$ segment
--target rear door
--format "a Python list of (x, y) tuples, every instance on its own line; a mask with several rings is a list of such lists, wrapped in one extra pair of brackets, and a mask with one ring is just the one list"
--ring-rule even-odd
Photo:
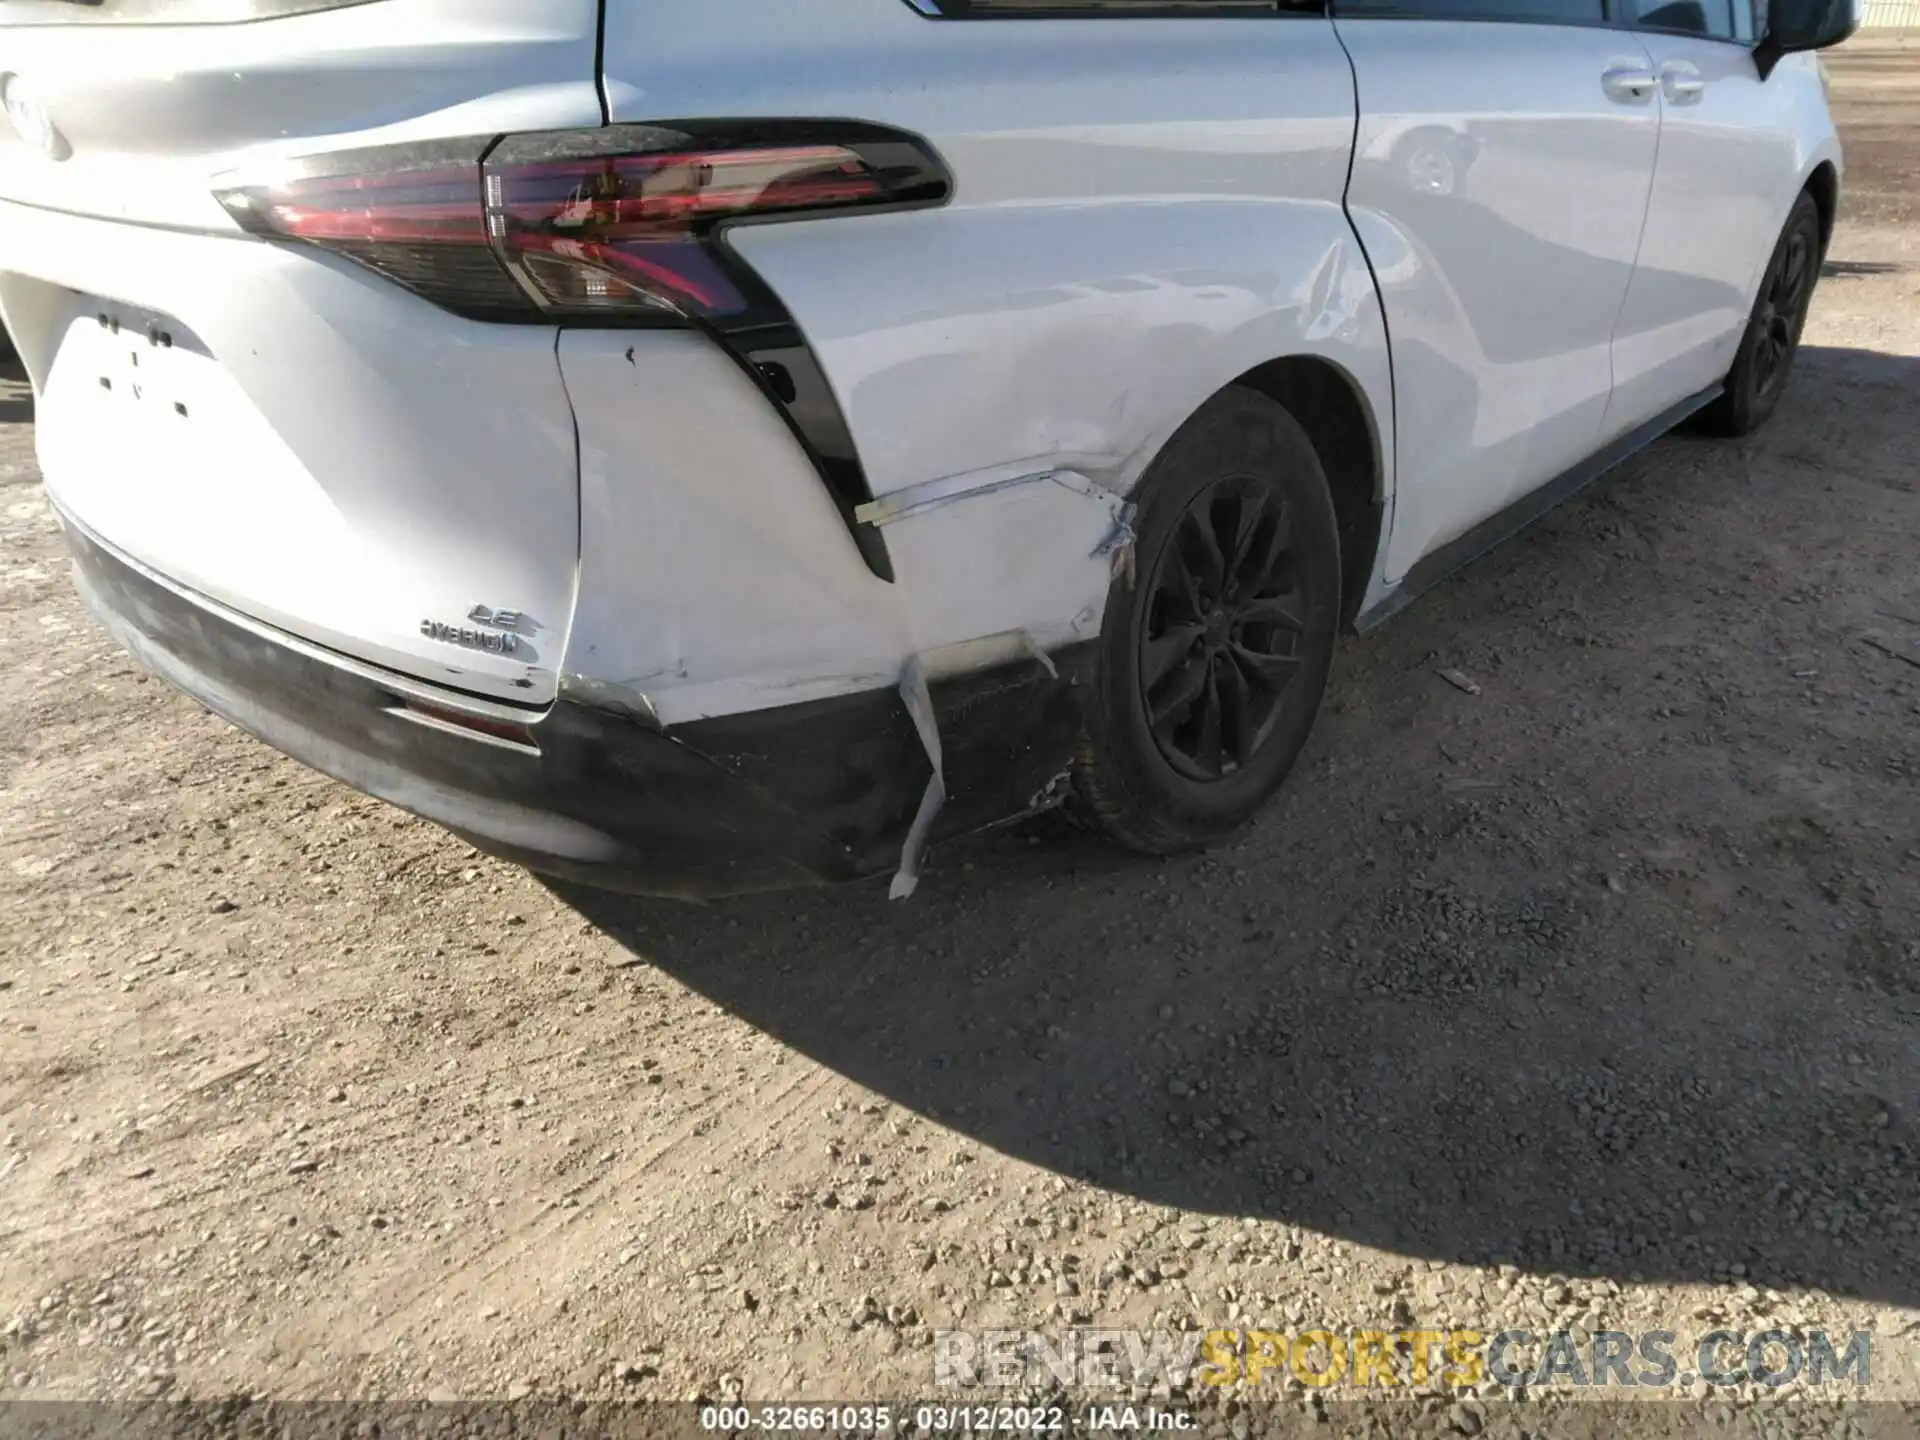
[(1827, 129), (1810, 63), (1792, 59), (1762, 81), (1752, 53), (1756, 25), (1752, 0), (1618, 0), (1618, 13), (1637, 28), (1656, 65), (1664, 114), (1658, 165), (1637, 269), (1621, 319), (1616, 348), (1616, 395), (1606, 429), (1621, 434), (1727, 375), (1745, 327), (1759, 278), (1800, 184), (1802, 137)]
[(1610, 343), (1635, 264), (1661, 129), (1651, 59), (1637, 34), (1605, 28), (1602, 0), (1338, 0), (1335, 26), (1354, 64), (1360, 117), (1347, 207), (1380, 283), (1393, 351), (1398, 468), (1387, 578), (1396, 580), (1418, 559), (1577, 463), (1597, 447), (1612, 386)]
[[(571, 614), (578, 557), (578, 487), (571, 418), (548, 327), (495, 325), (458, 317), (359, 267), (316, 250), (249, 238), (214, 198), (220, 186), (272, 175), (290, 157), (603, 122), (596, 70), (599, 0), (0, 0), (0, 76), (9, 123), (0, 123), (0, 306), (36, 388), (40, 466), (61, 512), (151, 571), (261, 621), (382, 666), (472, 692), (535, 705), (550, 699)], [(519, 616), (517, 635), (472, 622), (480, 608)]]

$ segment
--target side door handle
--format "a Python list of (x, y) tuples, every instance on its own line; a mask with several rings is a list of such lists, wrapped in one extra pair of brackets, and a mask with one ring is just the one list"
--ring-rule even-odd
[(1659, 82), (1653, 71), (1643, 66), (1631, 64), (1617, 64), (1604, 72), (1601, 78), (1602, 88), (1609, 97), (1620, 103), (1641, 104), (1648, 102)]
[(1705, 88), (1706, 82), (1698, 68), (1686, 61), (1672, 61), (1663, 65), (1660, 72), (1660, 82), (1664, 96), (1670, 102), (1676, 104), (1691, 104), (1699, 101)]

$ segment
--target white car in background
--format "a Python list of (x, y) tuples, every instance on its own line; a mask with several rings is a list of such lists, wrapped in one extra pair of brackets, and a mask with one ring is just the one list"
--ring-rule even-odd
[(313, 766), (543, 871), (640, 891), (706, 895), (892, 871), (908, 890), (926, 842), (1067, 801), (1124, 844), (1161, 852), (1204, 843), (1242, 826), (1283, 781), (1314, 721), (1338, 629), (1367, 625), (1685, 417), (1728, 435), (1752, 430), (1778, 403), (1837, 207), (1841, 156), (1812, 55), (1853, 29), (1852, 0), (1528, 0), (646, 0), (0, 0), (0, 306), (36, 390), (39, 459), (92, 609), (136, 658), (224, 717)]

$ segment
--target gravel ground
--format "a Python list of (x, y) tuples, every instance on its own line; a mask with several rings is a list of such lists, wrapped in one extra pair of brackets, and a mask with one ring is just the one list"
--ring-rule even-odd
[[(1870, 1329), (1878, 1381), (1908, 1376), (1920, 1326), (1920, 753), (1920, 505), (1913, 460), (1920, 429), (1920, 52), (1877, 49), (1834, 61), (1855, 172), (1792, 392), (1770, 429), (1742, 444), (1671, 438), (1372, 637), (1345, 646), (1323, 721), (1283, 802), (1242, 842), (1206, 857), (1152, 863), (1111, 853), (1053, 820), (942, 851), (911, 904), (869, 887), (694, 908), (557, 890), (274, 754), (134, 671), (76, 601), (33, 461), (30, 403), (17, 385), (0, 397), (0, 667), (15, 677), (0, 742), (0, 1396), (896, 1398), (931, 1391), (933, 1331), (949, 1327), (1325, 1325)], [(1405, 1423), (1472, 1435), (1542, 1407), (1439, 1398)], [(1677, 1432), (1746, 1412), (1751, 1395), (1696, 1384), (1659, 1418)]]

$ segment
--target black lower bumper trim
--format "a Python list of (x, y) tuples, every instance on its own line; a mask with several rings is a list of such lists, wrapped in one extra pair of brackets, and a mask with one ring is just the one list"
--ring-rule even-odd
[[(451, 829), (487, 850), (549, 874), (613, 889), (696, 898), (845, 880), (892, 870), (932, 771), (930, 763), (898, 693), (887, 689), (692, 723), (662, 732), (634, 717), (563, 698), (528, 725), (539, 753), (427, 727), (401, 714), (409, 684), (386, 686), (363, 666), (340, 664), (239, 621), (146, 574), (69, 522), (67, 530), (82, 592), (96, 615), (139, 662), (242, 729), (324, 773)], [(1050, 656), (1057, 674), (1035, 659), (937, 683), (930, 688), (941, 729), (948, 798), (935, 837), (974, 831), (1050, 802), (1070, 762), (1093, 647), (1081, 644)]]

